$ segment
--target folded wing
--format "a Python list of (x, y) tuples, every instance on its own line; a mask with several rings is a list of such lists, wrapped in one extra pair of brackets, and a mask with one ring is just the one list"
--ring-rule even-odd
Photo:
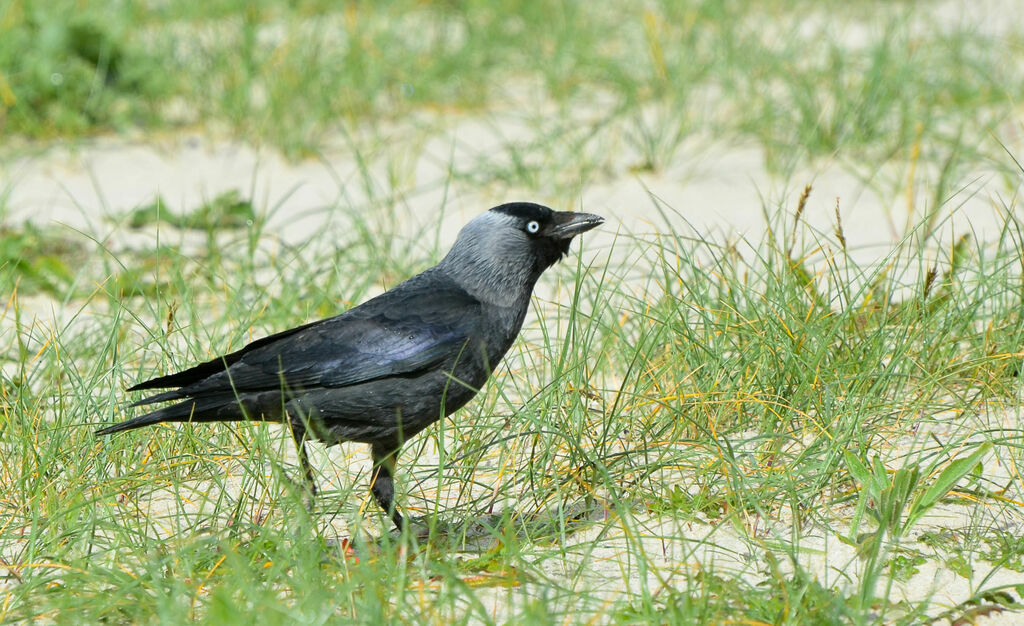
[(267, 390), (341, 387), (393, 376), (411, 376), (457, 359), (481, 333), (481, 303), (457, 286), (441, 285), (425, 291), (396, 289), (336, 317), (309, 324), (252, 342), (243, 349), (175, 374), (157, 378), (135, 386), (132, 390), (174, 387), (181, 388), (147, 397), (134, 404), (141, 405), (189, 397), (196, 398), (227, 391), (246, 392)]

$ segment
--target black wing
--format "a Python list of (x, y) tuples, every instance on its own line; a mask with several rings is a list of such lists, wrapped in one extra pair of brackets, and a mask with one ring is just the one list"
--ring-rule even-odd
[(319, 320), (261, 338), (251, 342), (239, 350), (176, 373), (154, 378), (128, 388), (127, 391), (132, 391), (180, 387), (196, 383), (224, 370), (241, 359), (245, 355), (260, 347), (270, 344), (320, 323), (325, 320)]
[(410, 375), (435, 367), (447, 360), (454, 361), (472, 339), (479, 336), (482, 323), (481, 303), (457, 286), (413, 279), (339, 316), (316, 322), (252, 342), (241, 350), (181, 372), (136, 385), (132, 390), (180, 385), (182, 389), (145, 398), (136, 405), (189, 396), (193, 397), (227, 391), (257, 391), (283, 388), (341, 387), (389, 376)]

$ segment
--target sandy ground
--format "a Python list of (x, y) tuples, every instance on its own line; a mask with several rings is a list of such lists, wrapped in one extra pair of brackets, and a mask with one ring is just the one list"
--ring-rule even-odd
[[(610, 223), (592, 238), (606, 244), (617, 230), (639, 233), (666, 229), (655, 203), (668, 207), (672, 228), (709, 234), (758, 235), (765, 226), (764, 208), (794, 207), (805, 184), (814, 188), (804, 216), (808, 224), (824, 232), (834, 231), (837, 200), (848, 246), (869, 261), (871, 253), (898, 241), (924, 213), (935, 209), (929, 195), (939, 172), (923, 162), (910, 169), (905, 163), (871, 167), (822, 159), (782, 179), (766, 170), (761, 148), (720, 143), (697, 134), (684, 141), (667, 167), (657, 173), (634, 173), (633, 166), (643, 160), (621, 133), (610, 132), (601, 145), (610, 155), (600, 171), (573, 196), (540, 197), (512, 186), (482, 185), (458, 178), (485, 163), (499, 167), (508, 161), (501, 153), (507, 145), (528, 146), (549, 130), (498, 116), (486, 118), (435, 118), (428, 123), (378, 130), (371, 137), (336, 143), (320, 159), (289, 162), (273, 151), (188, 133), (138, 142), (104, 138), (71, 148), (56, 147), (37, 155), (0, 158), (0, 190), (6, 194), (7, 221), (58, 222), (96, 235), (112, 228), (111, 221), (161, 195), (171, 210), (186, 211), (226, 191), (239, 190), (271, 215), (270, 225), (286, 242), (301, 242), (350, 211), (367, 211), (387, 198), (396, 198), (412, 227), (437, 220), (444, 206), (442, 239), (452, 240), (466, 219), (497, 203), (517, 199), (540, 201), (562, 209), (571, 208), (603, 214)], [(950, 218), (942, 233), (961, 233), (969, 227), (980, 240), (994, 235), (1016, 190), (995, 167), (962, 173), (939, 213)], [(1019, 121), (1006, 123), (1000, 138), (1018, 160), (1024, 159), (1024, 114)], [(980, 148), (1009, 164), (994, 140)], [(373, 182), (365, 183), (364, 166)]]
[[(657, 173), (634, 174), (630, 167), (640, 159), (620, 137), (610, 136), (606, 150), (614, 155), (593, 181), (584, 181), (576, 197), (539, 197), (510, 186), (485, 186), (452, 174), (471, 171), (483, 160), (500, 163), (501, 147), (510, 141), (526, 145), (541, 131), (520, 123), (468, 118), (433, 121), (428, 132), (419, 124), (387, 130), (387, 151), (380, 148), (380, 136), (368, 140), (370, 185), (349, 146), (340, 143), (318, 160), (288, 162), (271, 150), (189, 134), (133, 142), (108, 137), (69, 148), (57, 147), (36, 155), (7, 157), (0, 168), (0, 188), (6, 195), (6, 222), (59, 223), (116, 243), (124, 230), (116, 224), (126, 212), (161, 195), (172, 210), (185, 211), (225, 191), (239, 189), (270, 215), (270, 227), (285, 242), (301, 243), (323, 228), (343, 227), (354, 211), (370, 211), (381, 198), (399, 198), (402, 234), (442, 218), (441, 238), (446, 247), (465, 220), (490, 206), (513, 199), (528, 199), (605, 215), (609, 222), (585, 241), (588, 260), (598, 258), (624, 233), (644, 237), (669, 230), (703, 233), (719, 240), (759, 239), (766, 226), (764, 207), (794, 206), (805, 183), (814, 185), (804, 220), (826, 234), (834, 231), (837, 199), (845, 236), (858, 262), (873, 262), (903, 236), (907, 222), (916, 222), (927, 208), (927, 189), (938, 175), (922, 163), (912, 178), (905, 165), (886, 166), (859, 176), (832, 159), (816, 162), (783, 181), (767, 171), (759, 148), (721, 144), (698, 136), (686, 141), (669, 167)], [(753, 540), (731, 527), (700, 519), (686, 525), (653, 517), (635, 520), (640, 542), (660, 573), (709, 565), (759, 579), (765, 575)], [(613, 531), (598, 538), (585, 532), (575, 534), (567, 561), (543, 565), (555, 576), (577, 576), (581, 587), (605, 589), (610, 597), (641, 584), (660, 585), (654, 572), (642, 581), (630, 556), (627, 527), (613, 522)], [(966, 173), (954, 198), (940, 209), (947, 218), (936, 241), (947, 244), (968, 228), (981, 241), (994, 237), (1007, 206), (1019, 201), (1020, 191), (994, 169)], [(838, 541), (835, 529), (809, 532), (801, 559), (826, 584), (840, 584), (861, 566), (851, 547)], [(980, 566), (971, 582), (936, 567), (934, 559), (907, 583), (897, 585), (893, 599), (934, 597), (940, 605), (961, 602), (987, 573)], [(368, 461), (361, 447), (342, 446), (327, 453), (317, 450), (313, 460), (336, 489), (366, 477)], [(938, 508), (919, 528), (953, 528), (970, 523), (958, 506)], [(64, 313), (42, 300), (29, 308), (42, 326), (59, 324)], [(783, 519), (750, 534), (761, 541), (789, 534)], [(417, 462), (416, 476), (436, 471), (436, 456), (428, 449)], [(415, 495), (431, 502), (437, 482), (421, 477)], [(177, 510), (166, 497), (141, 504), (156, 514)], [(1006, 407), (994, 419), (1020, 424), (1019, 408)], [(1022, 162), (1024, 141), (1012, 136), (1002, 139)], [(1022, 581), (1004, 569), (985, 586)], [(495, 589), (493, 602), (503, 602), (503, 592)], [(989, 459), (991, 472), (1006, 472)], [(348, 532), (341, 521), (337, 533)]]

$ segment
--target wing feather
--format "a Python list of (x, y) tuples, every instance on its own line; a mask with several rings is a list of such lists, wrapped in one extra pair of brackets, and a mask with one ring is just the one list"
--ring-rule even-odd
[(421, 275), (338, 316), (305, 325), (255, 341), (238, 351), (178, 373), (154, 379), (135, 386), (132, 390), (181, 386), (179, 390), (160, 394), (144, 399), (140, 403), (185, 397), (197, 397), (229, 391), (262, 391), (286, 388), (297, 389), (341, 387), (393, 376), (410, 376), (454, 361), (470, 341), (481, 336), (482, 303), (449, 281), (423, 285), (425, 275)]

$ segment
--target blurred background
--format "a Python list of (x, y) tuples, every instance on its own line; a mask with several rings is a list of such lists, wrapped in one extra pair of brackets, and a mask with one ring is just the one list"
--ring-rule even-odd
[[(323, 227), (324, 209), (362, 214), (412, 206), (417, 233), (445, 212), (456, 222), (503, 200), (521, 198), (608, 213), (631, 231), (656, 218), (655, 196), (700, 229), (743, 233), (751, 223), (763, 228), (763, 209), (794, 203), (806, 184), (818, 182), (805, 216), (820, 229), (834, 228), (836, 203), (854, 247), (896, 241), (953, 197), (976, 197), (979, 187), (1012, 172), (1021, 137), (1022, 27), (1016, 2), (794, 2), (722, 0), (592, 3), (554, 1), (450, 2), (197, 1), (9, 0), (0, 5), (0, 214), (6, 222), (54, 220), (95, 231), (96, 215), (120, 215), (159, 200), (180, 215), (226, 193), (235, 193), (262, 215), (288, 213), (273, 229), (297, 241)], [(998, 222), (984, 206), (975, 229)]]

